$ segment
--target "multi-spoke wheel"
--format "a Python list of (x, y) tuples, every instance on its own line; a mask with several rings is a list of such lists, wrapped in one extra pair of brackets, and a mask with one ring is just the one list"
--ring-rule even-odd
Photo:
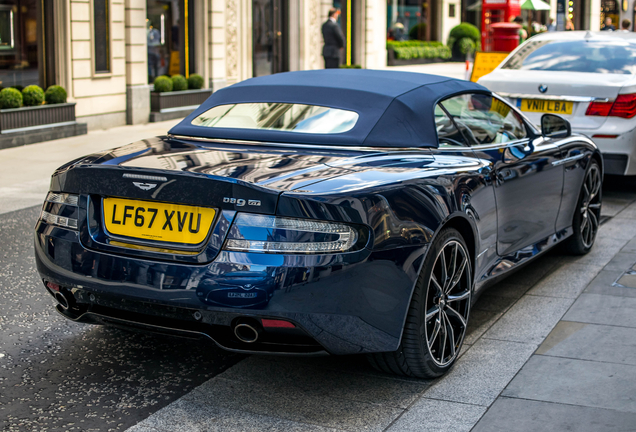
[(424, 378), (438, 377), (447, 371), (458, 357), (466, 332), (469, 314), (472, 289), (472, 274), (470, 257), (465, 243), (460, 233), (456, 229), (448, 228), (440, 232), (431, 246), (413, 294), (400, 346), (397, 352), (370, 355), (369, 360), (373, 366), (383, 371)]
[(594, 243), (599, 227), (602, 199), (602, 181), (601, 172), (598, 164), (595, 160), (591, 160), (587, 170), (585, 176), (581, 189), (577, 206), (573, 219), (572, 226), (574, 233), (565, 244), (566, 249), (569, 253), (581, 255), (588, 253)]

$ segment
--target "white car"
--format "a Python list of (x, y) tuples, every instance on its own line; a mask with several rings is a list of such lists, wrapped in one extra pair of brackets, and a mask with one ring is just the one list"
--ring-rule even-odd
[(636, 34), (625, 32), (602, 32), (575, 31), (544, 33), (531, 38), (511, 53), (493, 72), (479, 79), (479, 83), (509, 100), (523, 111), (531, 121), (538, 124), (543, 113), (559, 114), (569, 121), (574, 132), (585, 134), (594, 140), (603, 154), (606, 174), (636, 175)]

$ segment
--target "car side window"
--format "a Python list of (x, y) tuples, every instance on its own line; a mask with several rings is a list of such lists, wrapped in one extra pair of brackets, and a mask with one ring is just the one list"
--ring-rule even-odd
[(442, 106), (448, 111), (458, 128), (462, 130), (473, 145), (486, 144), (499, 144), (526, 138), (527, 134), (526, 128), (523, 122), (516, 112), (508, 105), (495, 97), (484, 94), (473, 93), (471, 94), (464, 94), (447, 99), (441, 102)]
[(463, 136), (453, 122), (438, 104), (435, 108), (435, 122), (439, 143), (439, 147), (450, 146), (468, 146)]

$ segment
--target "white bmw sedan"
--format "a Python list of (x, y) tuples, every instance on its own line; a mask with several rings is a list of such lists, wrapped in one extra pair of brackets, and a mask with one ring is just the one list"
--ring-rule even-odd
[(523, 111), (532, 122), (538, 124), (543, 113), (554, 113), (562, 116), (569, 121), (574, 132), (585, 134), (593, 139), (603, 154), (606, 174), (636, 175), (636, 34), (625, 32), (597, 32), (581, 31), (543, 33), (528, 40), (514, 51), (491, 73), (481, 78), (479, 83), (509, 100)]

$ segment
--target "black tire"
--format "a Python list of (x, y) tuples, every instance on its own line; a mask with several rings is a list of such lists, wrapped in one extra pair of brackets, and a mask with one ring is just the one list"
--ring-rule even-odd
[(602, 202), (602, 179), (599, 164), (593, 159), (591, 159), (586, 172), (577, 203), (572, 223), (573, 233), (564, 243), (564, 249), (566, 253), (574, 255), (583, 255), (588, 253), (593, 246), (599, 227)]
[(373, 367), (383, 372), (420, 378), (437, 378), (450, 369), (459, 355), (465, 334), (468, 321), (472, 291), (472, 274), (470, 258), (466, 244), (460, 233), (452, 228), (446, 228), (440, 232), (431, 245), (415, 288), (408, 312), (400, 346), (396, 352), (368, 354), (368, 360)]

